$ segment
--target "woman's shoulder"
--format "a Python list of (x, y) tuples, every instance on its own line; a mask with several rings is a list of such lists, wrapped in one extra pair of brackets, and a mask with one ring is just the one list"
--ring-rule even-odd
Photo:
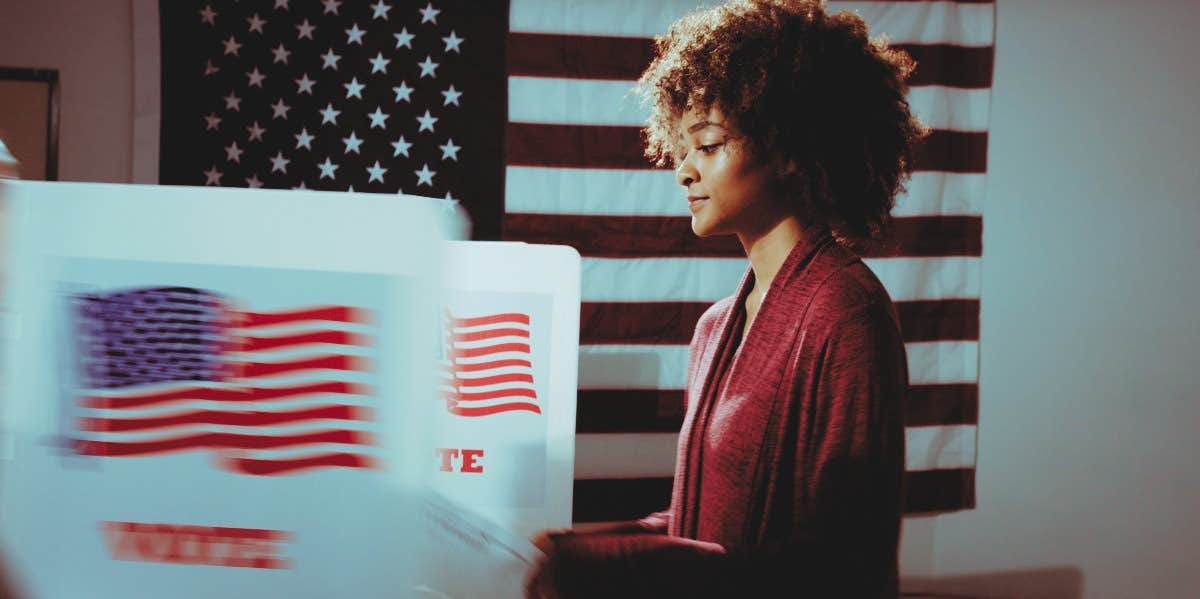
[(824, 321), (831, 325), (856, 315), (871, 314), (886, 316), (895, 321), (896, 317), (895, 309), (891, 296), (874, 271), (850, 251), (839, 248), (840, 252), (845, 252), (851, 258), (833, 261), (833, 265), (819, 275), (823, 277), (813, 294), (808, 312), (808, 320), (816, 322)]

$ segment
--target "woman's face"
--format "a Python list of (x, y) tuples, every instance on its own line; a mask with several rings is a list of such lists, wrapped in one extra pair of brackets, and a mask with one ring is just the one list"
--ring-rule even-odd
[(752, 157), (744, 137), (739, 135), (716, 108), (705, 113), (693, 112), (685, 114), (681, 121), (681, 158), (676, 169), (677, 180), (686, 190), (693, 232), (700, 237), (729, 234), (753, 235), (767, 229), (784, 214), (784, 207), (771, 196), (775, 174), (771, 166)]

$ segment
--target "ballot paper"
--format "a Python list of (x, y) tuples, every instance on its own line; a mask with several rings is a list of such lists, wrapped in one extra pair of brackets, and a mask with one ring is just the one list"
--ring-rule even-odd
[(523, 581), (529, 569), (542, 554), (529, 540), (475, 512), (471, 507), (451, 500), (436, 491), (427, 491), (420, 502), (421, 528), (427, 550), (417, 576), (419, 583), (414, 589), (420, 596), (442, 599), (500, 598), (522, 598)]

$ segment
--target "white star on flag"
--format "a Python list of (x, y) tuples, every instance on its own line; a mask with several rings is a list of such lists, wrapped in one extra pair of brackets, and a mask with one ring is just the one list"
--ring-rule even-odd
[(427, 109), (424, 115), (416, 117), (420, 124), (418, 132), (427, 130), (433, 133), (434, 129), (434, 124), (438, 119), (437, 117), (433, 117)]
[(446, 144), (438, 146), (443, 151), (442, 159), (445, 160), (448, 158), (457, 161), (457, 153), (461, 146), (455, 145), (452, 139), (448, 139)]
[(325, 178), (334, 179), (335, 177), (334, 173), (337, 169), (338, 165), (331, 162), (328, 156), (323, 163), (318, 165), (321, 171), (320, 178)]
[(320, 111), (322, 115), (322, 124), (336, 124), (336, 120), (341, 111), (333, 109), (331, 101), (329, 102), (326, 108)]
[(386, 119), (390, 116), (387, 114), (382, 112), (378, 106), (374, 113), (367, 115), (371, 120), (371, 128), (377, 127), (386, 129)]
[(212, 10), (211, 5), (206, 5), (204, 9), (198, 12), (202, 15), (202, 22), (211, 25), (215, 26), (215, 18), (219, 13)]
[(222, 119), (214, 113), (211, 113), (205, 117), (206, 121), (206, 130), (212, 130), (217, 129)]
[(432, 181), (433, 177), (436, 173), (436, 171), (432, 171), (428, 168), (428, 164), (424, 164), (421, 170), (414, 171), (418, 178), (418, 186), (423, 185), (428, 185), (432, 187)]
[(374, 182), (376, 180), (383, 184), (383, 175), (389, 169), (382, 168), (378, 160), (376, 160), (373, 166), (367, 168), (370, 177), (368, 182)]
[(386, 68), (391, 59), (384, 59), (381, 53), (377, 53), (377, 56), (369, 61), (372, 65), (372, 69), (371, 73), (382, 72), (386, 73)]
[(458, 99), (462, 96), (462, 92), (455, 89), (452, 84), (447, 90), (440, 92), (444, 97), (444, 106), (452, 103), (456, 106), (460, 104)]
[(281, 8), (285, 10), (290, 10), (289, 0), (275, 0), (274, 9), (279, 9)]
[(205, 69), (205, 75), (207, 76), (219, 72), (220, 68), (212, 64), (211, 58), (207, 62)]
[(422, 16), (422, 20), (421, 23), (431, 22), (436, 25), (436, 17), (441, 11), (432, 7), (432, 3), (430, 1), (425, 8), (419, 10)]
[(322, 4), (324, 5), (324, 10), (323, 14), (330, 14), (339, 15), (338, 11), (341, 1), (339, 0), (322, 0)]
[(370, 6), (374, 10), (373, 19), (381, 19), (388, 20), (388, 12), (391, 8), (391, 6), (386, 4), (381, 0), (376, 4)]
[(270, 159), (272, 163), (272, 173), (277, 172), (282, 172), (286, 175), (286, 169), (287, 165), (291, 160), (284, 158), (280, 150), (276, 155), (276, 156)]
[(307, 18), (302, 23), (295, 26), (298, 30), (298, 35), (297, 39), (308, 39), (313, 40), (313, 32), (315, 31), (316, 27), (310, 24)]
[(271, 106), (273, 113), (272, 120), (280, 118), (286, 119), (288, 111), (290, 110), (290, 106), (285, 104), (282, 98), (280, 98), (277, 103)]
[(248, 187), (254, 189), (261, 188), (263, 185), (261, 181), (258, 178), (256, 174), (255, 174), (250, 177), (246, 178), (246, 182)]
[(455, 31), (452, 30), (450, 36), (440, 38), (446, 43), (445, 52), (449, 53), (452, 51), (461, 54), (460, 47), (461, 43), (466, 39), (457, 37)]
[(264, 128), (260, 127), (257, 121), (254, 121), (251, 126), (248, 126), (247, 129), (249, 133), (249, 141), (261, 141), (262, 135), (266, 132)]
[(298, 94), (308, 93), (311, 96), (313, 92), (313, 86), (316, 81), (309, 78), (306, 72), (301, 79), (294, 80), (298, 86)]
[(326, 54), (321, 55), (323, 62), (322, 69), (330, 68), (337, 69), (337, 62), (342, 57), (333, 52), (332, 48), (329, 48)]
[(256, 66), (253, 71), (247, 74), (249, 81), (248, 86), (256, 86), (262, 89), (262, 83), (266, 76), (260, 72)]
[(239, 149), (235, 140), (231, 145), (226, 147), (227, 160), (240, 164), (240, 157), (244, 150)]
[(406, 27), (399, 33), (394, 34), (397, 41), (396, 48), (405, 47), (412, 49), (411, 41), (415, 36), (409, 33)]
[(347, 46), (356, 43), (361, 46), (363, 35), (367, 32), (358, 27), (357, 23), (354, 23), (350, 29), (345, 30), (348, 37)]
[(248, 18), (247, 20), (249, 24), (249, 31), (254, 32), (263, 33), (263, 25), (267, 22), (260, 18), (256, 12), (252, 17)]
[(229, 95), (224, 98), (226, 105), (227, 110), (231, 109), (240, 112), (240, 102), (241, 100), (232, 90)]
[(205, 185), (219, 185), (223, 173), (216, 168), (215, 164), (208, 170), (204, 171), (206, 178)]
[(291, 189), (296, 190), (308, 190), (308, 189), (304, 181), (303, 180), (297, 185), (292, 187)]
[(296, 149), (303, 147), (311, 150), (311, 143), (314, 138), (312, 135), (307, 132), (307, 128), (303, 128), (301, 132), (294, 135), (297, 140)]
[(397, 141), (391, 143), (394, 149), (394, 156), (404, 155), (405, 157), (409, 157), (409, 153), (408, 151), (412, 144), (406, 141), (404, 136), (402, 134)]
[(409, 87), (406, 82), (402, 81), (400, 86), (392, 87), (396, 94), (395, 102), (406, 101), (411, 101), (411, 94), (414, 90), (414, 88)]
[(361, 91), (366, 87), (357, 81), (357, 77), (353, 77), (351, 82), (343, 85), (347, 90), (346, 98), (357, 97), (358, 99), (362, 99)]
[(345, 152), (347, 155), (351, 153), (360, 153), (360, 146), (364, 140), (357, 138), (355, 132), (351, 130), (350, 136), (342, 139), (345, 145)]
[(286, 50), (282, 42), (272, 51), (274, 57), (273, 64), (281, 62), (288, 65), (288, 58), (292, 52)]
[(223, 42), (225, 46), (224, 53), (225, 55), (232, 54), (237, 57), (241, 44), (237, 42), (235, 38), (231, 35), (229, 39)]
[(432, 62), (431, 56), (427, 56), (425, 60), (417, 65), (421, 68), (421, 78), (428, 76), (432, 78), (436, 78), (435, 70), (439, 65), (439, 63)]

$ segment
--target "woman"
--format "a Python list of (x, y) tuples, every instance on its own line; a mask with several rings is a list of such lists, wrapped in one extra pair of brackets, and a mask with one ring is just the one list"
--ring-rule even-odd
[(687, 409), (680, 437), (670, 508), (642, 519), (587, 531), (548, 531), (534, 538), (547, 554), (525, 582), (530, 597), (897, 597), (905, 445), (902, 414), (908, 384), (905, 352), (893, 303), (880, 282), (851, 249), (881, 238), (895, 199), (911, 169), (914, 145), (928, 132), (912, 115), (904, 96), (914, 63), (903, 53), (869, 40), (864, 22), (854, 14), (826, 15), (823, 2), (803, 0), (740, 0), (680, 19), (657, 43), (657, 54), (639, 84), (651, 104), (647, 153), (661, 164), (674, 163), (678, 182), (685, 188), (696, 236), (737, 235), (751, 263), (735, 293), (713, 305), (699, 320), (691, 343), (686, 392)]

